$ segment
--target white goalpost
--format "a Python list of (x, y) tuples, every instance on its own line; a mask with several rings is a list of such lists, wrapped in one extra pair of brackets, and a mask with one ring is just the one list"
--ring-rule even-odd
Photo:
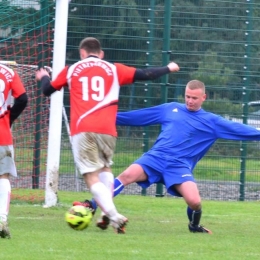
[[(45, 193), (45, 203), (44, 207), (51, 207), (57, 205), (58, 199), (58, 183), (59, 173), (60, 159), (61, 137), (62, 121), (63, 99), (63, 89), (51, 95), (50, 104), (49, 130), (48, 137), (47, 160), (46, 176)], [(54, 77), (62, 70), (65, 65), (66, 53), (67, 32), (68, 14), (68, 10), (69, 0), (66, 1), (62, 0), (57, 0), (55, 10), (54, 42), (53, 55), (53, 66), (52, 77)]]

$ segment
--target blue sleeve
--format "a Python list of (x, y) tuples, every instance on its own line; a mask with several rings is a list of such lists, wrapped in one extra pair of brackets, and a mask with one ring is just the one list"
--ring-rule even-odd
[(145, 126), (152, 125), (161, 124), (163, 119), (165, 104), (161, 105), (147, 108), (125, 112), (118, 112), (117, 115), (116, 125), (133, 126)]
[(245, 124), (240, 123), (227, 120), (221, 117), (219, 117), (216, 122), (216, 133), (217, 137), (222, 139), (237, 140), (260, 140), (260, 131), (255, 128)]

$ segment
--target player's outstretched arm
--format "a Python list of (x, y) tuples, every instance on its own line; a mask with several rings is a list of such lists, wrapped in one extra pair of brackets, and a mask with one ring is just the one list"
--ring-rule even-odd
[(154, 80), (162, 76), (170, 73), (179, 71), (179, 67), (177, 63), (172, 62), (167, 65), (168, 66), (158, 67), (154, 67), (143, 69), (136, 69), (136, 71), (134, 75), (134, 81), (141, 80)]
[(164, 110), (167, 105), (163, 104), (160, 105), (146, 108), (135, 110), (124, 112), (118, 112), (117, 115), (116, 121), (116, 125), (129, 126), (145, 126), (152, 125), (161, 124), (163, 120)]
[(171, 62), (166, 66), (169, 68), (170, 72), (176, 72), (180, 70), (180, 69), (177, 63), (173, 62)]
[(239, 122), (235, 122), (230, 120), (228, 120), (220, 116), (216, 116), (215, 127), (217, 138), (222, 139), (234, 140), (241, 141), (260, 141), (260, 131), (256, 128)]
[(51, 83), (50, 82), (50, 76), (46, 69), (42, 68), (38, 70), (37, 70), (35, 74), (35, 76), (36, 80), (41, 82), (41, 85), (42, 91), (45, 96), (49, 96), (56, 91), (56, 89), (52, 87)]

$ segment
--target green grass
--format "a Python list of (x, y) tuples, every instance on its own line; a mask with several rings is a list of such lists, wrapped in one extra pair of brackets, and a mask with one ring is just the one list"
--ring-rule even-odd
[[(228, 156), (218, 156), (216, 155), (212, 157), (206, 156), (198, 163), (194, 171), (194, 175), (197, 180), (207, 180), (230, 181), (239, 181), (241, 168), (240, 156), (231, 156), (232, 154)], [(143, 154), (143, 148), (140, 146), (133, 148), (134, 147), (128, 149), (124, 147), (127, 143), (131, 147), (131, 140), (127, 140), (124, 142), (117, 142), (117, 150), (113, 159), (114, 163), (112, 169), (115, 176), (117, 176), (126, 169), (126, 167), (132, 163)], [(33, 157), (33, 149), (16, 148), (16, 165), (20, 172), (21, 175), (31, 173), (33, 166), (31, 162)], [(67, 175), (68, 174), (75, 174), (75, 166), (71, 149), (69, 146), (61, 149), (60, 166), (59, 170), (61, 174)], [(260, 177), (259, 173), (260, 161), (257, 159), (246, 159), (246, 181), (253, 182), (260, 182)], [(43, 149), (41, 152), (41, 157), (40, 172), (45, 174), (46, 170), (46, 165), (47, 151)]]
[[(259, 240), (260, 221), (259, 208), (259, 202), (238, 202), (204, 201), (202, 223), (213, 231), (213, 235), (203, 234), (195, 234), (188, 232), (187, 225), (186, 206), (183, 200), (169, 197), (160, 198), (122, 195), (115, 198), (115, 202), (119, 211), (129, 218), (126, 235), (116, 235), (110, 227), (107, 231), (102, 231), (95, 227), (95, 222), (99, 212), (95, 215), (91, 226), (83, 231), (74, 231), (64, 222), (64, 214), (71, 205), (71, 201), (90, 197), (89, 193), (59, 192), (60, 206), (45, 209), (39, 204), (35, 205), (31, 202), (22, 202), (16, 199), (12, 199), (9, 218), (9, 224), (12, 235), (11, 240), (1, 239), (0, 259), (14, 259), (25, 260), (35, 259), (39, 260), (84, 259), (113, 260), (143, 260), (190, 259), (194, 260), (235, 259), (260, 259)], [(27, 197), (32, 195), (33, 191), (25, 193)]]
[[(229, 158), (213, 159), (205, 157), (198, 163), (194, 171), (194, 175), (196, 179), (205, 180), (210, 180), (231, 181), (239, 181), (241, 168), (240, 162), (240, 158)], [(256, 160), (248, 159), (246, 162), (246, 181), (251, 182), (260, 182), (260, 176), (258, 170), (260, 166), (260, 161)]]

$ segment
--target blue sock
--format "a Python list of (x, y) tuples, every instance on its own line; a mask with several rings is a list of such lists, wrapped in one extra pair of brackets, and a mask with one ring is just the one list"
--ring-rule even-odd
[(113, 195), (114, 197), (118, 195), (124, 188), (124, 186), (119, 179), (116, 178), (114, 181), (114, 195)]
[(98, 206), (94, 199), (93, 198), (89, 201), (91, 202), (94, 209), (95, 210), (96, 210)]
[[(124, 189), (124, 185), (121, 182), (121, 181), (116, 178), (115, 180), (114, 178), (114, 192), (113, 196), (115, 197), (116, 196)], [(94, 199), (93, 198), (90, 200), (94, 209), (96, 210), (98, 206)]]

